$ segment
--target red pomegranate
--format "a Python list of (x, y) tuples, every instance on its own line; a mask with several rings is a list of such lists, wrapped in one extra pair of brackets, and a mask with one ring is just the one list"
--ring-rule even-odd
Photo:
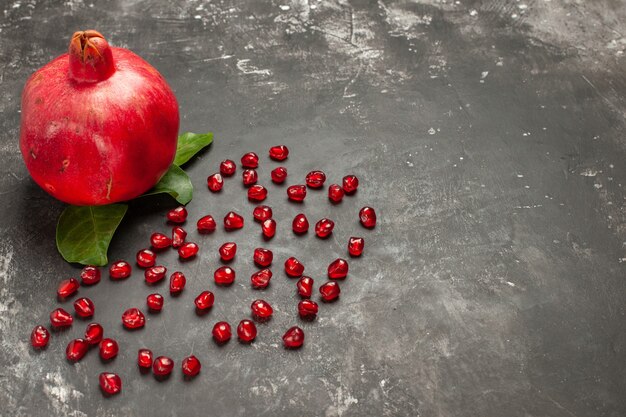
[(165, 80), (154, 67), (129, 50), (110, 46), (101, 34), (93, 30), (75, 32), (69, 44), (69, 52), (58, 57), (35, 72), (26, 83), (22, 96), (20, 147), (26, 165), (33, 179), (45, 190), (55, 198), (74, 205), (103, 205), (135, 198), (153, 187), (168, 169), (175, 156), (179, 123), (178, 105), (175, 96)]

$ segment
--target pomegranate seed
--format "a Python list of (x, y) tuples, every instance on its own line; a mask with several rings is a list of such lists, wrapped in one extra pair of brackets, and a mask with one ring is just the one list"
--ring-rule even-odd
[(302, 276), (296, 284), (298, 293), (302, 298), (311, 298), (313, 286), (315, 281), (311, 278), (306, 276)]
[(252, 274), (251, 279), (251, 283), (253, 287), (259, 289), (263, 289), (267, 287), (272, 277), (272, 273), (270, 269), (264, 269), (259, 271)]
[(254, 251), (254, 257), (253, 255), (254, 262), (258, 265), (262, 267), (266, 267), (272, 264), (273, 258), (273, 254), (271, 250), (260, 248), (256, 248)]
[(122, 322), (125, 328), (130, 329), (137, 329), (143, 327), (145, 324), (145, 317), (143, 313), (139, 309), (135, 308), (130, 308), (125, 311), (122, 316)]
[(374, 209), (366, 206), (361, 209), (359, 213), (360, 223), (365, 227), (370, 229), (375, 227), (376, 223), (376, 214)]
[(292, 224), (292, 228), (295, 234), (303, 234), (307, 232), (309, 228), (309, 223), (307, 217), (302, 213), (298, 214), (297, 214), (293, 220)]
[(256, 221), (261, 222), (261, 223), (268, 219), (272, 218), (273, 214), (272, 209), (268, 206), (264, 205), (260, 205), (256, 207), (255, 207), (253, 211), (253, 217), (254, 217)]
[(317, 222), (315, 228), (315, 232), (318, 237), (323, 239), (328, 237), (332, 232), (334, 228), (334, 223), (331, 219), (323, 218)]
[(305, 267), (298, 259), (294, 257), (290, 257), (285, 261), (284, 265), (286, 274), (291, 277), (299, 277), (303, 274)]
[(300, 316), (304, 319), (314, 319), (318, 312), (318, 304), (311, 300), (306, 299), (299, 302), (298, 307), (298, 312)]
[(255, 169), (247, 169), (242, 172), (242, 179), (244, 186), (248, 187), (254, 184), (258, 181), (258, 175)]
[(57, 296), (62, 299), (64, 299), (73, 295), (79, 290), (80, 284), (78, 280), (74, 278), (70, 278), (62, 281), (59, 285), (57, 291)]
[(243, 167), (248, 168), (257, 168), (258, 166), (258, 161), (259, 159), (257, 154), (253, 152), (249, 152), (249, 153), (244, 154), (241, 159), (241, 163)]
[(287, 330), (285, 334), (282, 337), (285, 348), (291, 349), (295, 349), (299, 348), (303, 345), (305, 336), (303, 330), (296, 326), (294, 326)]
[(161, 280), (165, 277), (167, 270), (165, 266), (157, 265), (159, 266), (154, 266), (146, 269), (144, 273), (145, 278), (145, 282), (149, 284), (153, 284)]
[(95, 307), (93, 302), (89, 298), (83, 297), (74, 301), (74, 308), (77, 316), (84, 318), (89, 318), (93, 316), (95, 311)]
[(250, 320), (245, 319), (241, 320), (237, 328), (237, 334), (240, 341), (244, 343), (251, 343), (256, 337), (257, 333), (257, 329), (255, 324)]
[(167, 213), (167, 218), (170, 222), (178, 224), (184, 223), (187, 219), (188, 213), (185, 207), (184, 206), (180, 206), (171, 210)]
[(224, 176), (232, 176), (236, 171), (236, 165), (234, 161), (227, 159), (220, 163), (220, 173)]
[(114, 263), (110, 266), (109, 271), (110, 278), (114, 280), (126, 279), (131, 275), (132, 267), (128, 262), (122, 260)]
[(353, 194), (357, 189), (359, 185), (359, 181), (357, 177), (353, 175), (348, 175), (343, 178), (343, 189), (346, 194)]
[(336, 281), (332, 281), (324, 284), (320, 286), (319, 290), (323, 300), (328, 302), (334, 300), (338, 298), (340, 293), (340, 287)]
[(331, 184), (329, 187), (328, 192), (328, 196), (331, 201), (335, 203), (339, 203), (343, 199), (344, 193), (344, 191), (342, 187), (336, 184)]
[(31, 333), (30, 340), (31, 344), (34, 348), (41, 349), (46, 347), (49, 342), (50, 338), (50, 333), (44, 326), (38, 325), (33, 328)]
[(153, 364), (153, 354), (151, 350), (143, 348), (138, 350), (137, 363), (139, 367), (144, 369), (151, 368)]
[(85, 340), (79, 338), (73, 340), (69, 342), (66, 348), (66, 358), (70, 361), (76, 362), (82, 359), (88, 351), (89, 345)]
[(296, 202), (301, 202), (305, 199), (306, 195), (306, 186), (304, 185), (293, 185), (287, 188), (287, 193), (289, 200)]
[(119, 347), (117, 342), (113, 339), (109, 338), (103, 338), (99, 345), (99, 351), (100, 357), (104, 360), (108, 360), (116, 357), (119, 351)]
[(339, 258), (335, 260), (330, 264), (329, 264), (327, 272), (330, 279), (343, 279), (347, 276), (349, 267), (348, 263), (345, 259)]
[(122, 388), (122, 380), (117, 374), (108, 372), (102, 372), (99, 376), (99, 384), (103, 392), (108, 395), (112, 395), (116, 394), (120, 392)]
[(136, 261), (139, 266), (143, 268), (154, 266), (156, 259), (156, 254), (152, 251), (148, 249), (143, 249), (136, 253)]
[(217, 173), (210, 175), (207, 179), (207, 185), (210, 191), (215, 192), (220, 192), (223, 187), (223, 178), (221, 174)]
[(284, 145), (277, 145), (279, 146), (274, 146), (270, 148), (269, 153), (270, 158), (277, 161), (282, 161), (286, 159), (288, 157), (289, 153), (289, 149)]
[(225, 343), (230, 339), (232, 334), (231, 331), (231, 326), (226, 321), (222, 321), (216, 323), (213, 328), (212, 333), (214, 340), (218, 343)]
[(57, 308), (50, 313), (50, 321), (53, 328), (57, 329), (67, 327), (72, 325), (73, 321), (73, 317), (67, 311), (62, 308)]
[(348, 246), (348, 251), (351, 257), (358, 257), (362, 254), (364, 247), (364, 239), (359, 237), (352, 237), (349, 239)]
[(252, 185), (248, 190), (248, 199), (251, 201), (256, 202), (260, 202), (266, 199), (268, 192), (266, 188), (261, 185)]
[(287, 169), (284, 167), (278, 167), (271, 171), (271, 178), (274, 183), (278, 184), (282, 184), (286, 179), (288, 175)]
[(307, 174), (305, 179), (306, 185), (312, 188), (317, 189), (323, 187), (326, 177), (325, 173), (321, 171), (317, 170), (316, 171), (312, 171)]
[(270, 239), (275, 235), (276, 229), (276, 221), (273, 219), (266, 219), (262, 224), (262, 231), (263, 235), (266, 239)]
[(171, 358), (164, 356), (158, 356), (154, 361), (152, 366), (154, 375), (161, 377), (169, 375), (172, 371), (174, 366), (174, 362)]
[(240, 215), (233, 211), (231, 211), (225, 216), (224, 221), (224, 226), (227, 231), (243, 228), (244, 224), (244, 218)]
[(180, 271), (176, 271), (170, 276), (170, 280), (169, 289), (171, 295), (176, 295), (180, 294), (183, 290), (186, 284), (186, 278), (184, 274)]
[(180, 258), (183, 259), (188, 259), (193, 257), (197, 255), (199, 248), (197, 244), (193, 242), (186, 242), (179, 248), (178, 249), (178, 253)]
[(217, 285), (226, 285), (224, 286), (230, 285), (234, 282), (235, 278), (235, 271), (231, 268), (227, 266), (223, 266), (219, 268), (214, 272), (214, 280)]
[(237, 247), (236, 243), (232, 242), (227, 242), (220, 246), (219, 251), (220, 256), (222, 260), (226, 262), (231, 260), (235, 257), (237, 249)]
[(151, 245), (153, 249), (158, 250), (164, 249), (171, 246), (172, 242), (172, 241), (169, 237), (162, 233), (156, 232), (151, 235), (150, 240)]
[(154, 294), (149, 294), (146, 298), (146, 302), (148, 309), (152, 312), (159, 312), (162, 310), (164, 302), (164, 298), (161, 294), (157, 293), (152, 293)]
[(198, 220), (197, 224), (197, 228), (198, 232), (203, 233), (210, 233), (216, 230), (216, 223), (214, 219), (211, 215), (206, 215)]
[(182, 360), (182, 370), (184, 375), (188, 377), (195, 377), (200, 372), (201, 368), (201, 364), (197, 357), (191, 355)]
[(195, 305), (198, 310), (203, 311), (210, 309), (214, 303), (214, 294), (209, 291), (204, 291), (196, 297), (194, 301)]
[(273, 309), (269, 303), (263, 300), (259, 299), (252, 302), (251, 307), (252, 312), (255, 317), (262, 319), (267, 319), (271, 317), (273, 313)]
[(100, 343), (103, 338), (104, 330), (100, 324), (96, 323), (91, 323), (87, 325), (84, 335), (84, 340), (90, 345), (95, 345)]
[(172, 230), (172, 246), (173, 248), (177, 248), (181, 247), (184, 243), (187, 235), (187, 233), (183, 228), (178, 226), (179, 227), (174, 227)]
[(91, 285), (95, 284), (99, 282), (101, 278), (101, 274), (100, 269), (94, 266), (85, 266), (81, 272), (81, 280), (83, 285)]

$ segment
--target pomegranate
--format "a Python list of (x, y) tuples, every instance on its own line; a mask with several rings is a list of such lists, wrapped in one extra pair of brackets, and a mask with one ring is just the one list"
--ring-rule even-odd
[(273, 313), (273, 309), (269, 303), (265, 300), (257, 299), (251, 305), (251, 309), (254, 317), (261, 319), (269, 319)]
[(157, 293), (151, 293), (153, 294), (149, 294), (146, 298), (146, 303), (148, 308), (150, 312), (159, 312), (162, 310), (164, 303), (164, 298), (161, 294)]
[(244, 168), (257, 168), (259, 159), (257, 154), (253, 152), (249, 152), (249, 153), (244, 154), (241, 159), (241, 163)]
[(253, 211), (253, 216), (255, 220), (262, 223), (266, 220), (272, 218), (273, 214), (271, 207), (264, 205), (260, 205), (256, 207), (255, 207)]
[(174, 363), (172, 359), (166, 356), (159, 356), (154, 360), (153, 365), (153, 372), (155, 376), (160, 377), (166, 377), (173, 371)]
[(102, 205), (133, 199), (153, 187), (168, 169), (175, 157), (179, 121), (178, 103), (168, 84), (155, 68), (129, 50), (110, 46), (102, 35), (94, 30), (75, 32), (70, 42), (68, 53), (58, 57), (34, 73), (27, 82), (22, 93), (20, 147), (26, 166), (36, 183), (55, 198), (74, 205)]
[(214, 219), (211, 215), (206, 215), (198, 220), (197, 223), (197, 228), (199, 233), (212, 233), (216, 228), (216, 223)]
[(336, 184), (331, 184), (329, 187), (328, 192), (328, 196), (330, 200), (334, 203), (338, 203), (341, 202), (344, 196), (344, 191), (342, 187)]
[(318, 312), (319, 308), (317, 303), (311, 300), (306, 299), (299, 302), (298, 307), (298, 312), (301, 318), (311, 320), (315, 318)]
[(216, 323), (213, 328), (212, 333), (214, 340), (219, 344), (223, 344), (229, 341), (231, 337), (232, 333), (230, 324), (224, 321)]
[(255, 248), (253, 257), (255, 264), (256, 264), (262, 267), (267, 267), (272, 263), (273, 259), (273, 252), (267, 249), (261, 248)]
[(364, 247), (364, 239), (360, 237), (352, 237), (349, 239), (348, 246), (348, 251), (351, 257), (358, 257), (362, 254)]
[(233, 176), (236, 170), (236, 165), (234, 161), (227, 159), (223, 161), (222, 161), (220, 165), (220, 173), (224, 176)]
[(251, 343), (256, 337), (257, 333), (257, 329), (255, 324), (249, 320), (245, 319), (241, 320), (237, 328), (237, 333), (239, 340), (243, 343)]
[(284, 145), (277, 145), (279, 146), (274, 146), (270, 148), (269, 153), (270, 158), (277, 161), (282, 161), (286, 159), (288, 157), (289, 153), (289, 149)]
[(220, 257), (222, 261), (226, 262), (230, 261), (235, 257), (237, 249), (237, 244), (234, 242), (226, 242), (220, 246), (219, 251)]
[(301, 298), (311, 298), (313, 286), (315, 281), (311, 278), (306, 276), (302, 276), (299, 280), (296, 285), (298, 293)]
[(81, 270), (81, 275), (82, 285), (91, 285), (95, 284), (99, 282), (101, 278), (101, 273), (100, 269), (94, 266), (86, 266)]
[(144, 348), (138, 350), (137, 361), (138, 366), (143, 369), (147, 369), (152, 367), (153, 363), (153, 354), (151, 350)]
[(200, 372), (201, 368), (201, 364), (197, 357), (191, 355), (182, 360), (182, 368), (183, 374), (187, 377), (194, 377)]
[(95, 311), (95, 307), (93, 302), (88, 298), (82, 297), (74, 301), (74, 308), (77, 316), (81, 318), (89, 318), (93, 316)]
[(276, 232), (276, 221), (273, 219), (266, 219), (262, 224), (262, 233), (265, 239), (268, 240), (274, 237), (274, 236)]
[(281, 184), (286, 180), (288, 173), (286, 168), (282, 167), (278, 167), (271, 171), (271, 178), (273, 182), (277, 184)]
[(109, 338), (105, 338), (100, 342), (99, 347), (99, 351), (100, 357), (104, 360), (108, 360), (116, 357), (119, 352), (119, 346), (117, 342), (113, 339)]
[(293, 185), (289, 187), (288, 186), (287, 193), (289, 200), (296, 202), (301, 202), (305, 199), (306, 195), (306, 186), (304, 185)]
[(308, 173), (305, 179), (306, 183), (308, 187), (317, 189), (323, 187), (324, 183), (326, 179), (326, 176), (324, 172), (317, 170), (316, 171), (312, 171)]
[(251, 283), (254, 288), (258, 289), (262, 289), (266, 288), (269, 284), (273, 274), (270, 269), (263, 269), (257, 272), (256, 272), (251, 275)]
[(104, 331), (103, 327), (97, 323), (91, 323), (87, 325), (84, 335), (84, 340), (90, 345), (94, 345), (99, 344), (103, 337)]
[(114, 395), (120, 392), (122, 388), (122, 380), (117, 374), (113, 373), (106, 372), (102, 372), (99, 376), (99, 384), (101, 388), (105, 395)]
[(41, 325), (37, 325), (32, 331), (30, 340), (33, 347), (37, 349), (42, 349), (46, 347), (50, 339), (50, 333), (45, 327)]
[(195, 298), (194, 302), (196, 307), (198, 311), (205, 311), (209, 309), (213, 306), (215, 298), (213, 293), (209, 291), (204, 291)]
[(223, 178), (221, 174), (220, 173), (216, 173), (211, 175), (207, 178), (207, 185), (210, 191), (215, 192), (220, 192), (223, 187)]
[(286, 332), (282, 337), (285, 348), (290, 349), (295, 349), (299, 348), (303, 345), (305, 336), (303, 330), (296, 326), (294, 326), (289, 329)]
[(172, 241), (169, 237), (164, 234), (159, 232), (156, 232), (151, 235), (150, 240), (152, 248), (156, 250), (161, 250), (171, 246), (172, 242)]

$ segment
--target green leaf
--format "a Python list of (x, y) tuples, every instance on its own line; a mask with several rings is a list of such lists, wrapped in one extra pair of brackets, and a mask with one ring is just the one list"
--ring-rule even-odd
[(178, 137), (178, 143), (175, 157), (174, 164), (180, 166), (189, 161), (194, 155), (213, 142), (213, 134), (209, 132), (205, 134), (198, 134), (187, 132)]
[(142, 195), (145, 196), (165, 193), (169, 194), (173, 197), (180, 203), (184, 205), (190, 202), (193, 196), (193, 186), (188, 176), (181, 168), (176, 165), (171, 165), (169, 169), (153, 189)]
[(91, 265), (102, 266), (107, 264), (107, 253), (109, 245), (114, 233), (124, 216), (128, 208), (127, 204), (113, 204), (102, 206), (68, 206), (61, 215), (57, 224), (56, 235), (57, 249), (66, 261), (79, 263), (85, 265)]

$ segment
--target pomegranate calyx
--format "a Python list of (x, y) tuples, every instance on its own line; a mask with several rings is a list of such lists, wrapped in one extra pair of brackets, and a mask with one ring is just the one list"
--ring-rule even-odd
[(101, 81), (110, 77), (115, 71), (111, 48), (103, 35), (94, 30), (88, 30), (75, 32), (72, 37), (69, 47), (70, 73), (71, 78), (77, 82), (87, 82), (91, 83)]

